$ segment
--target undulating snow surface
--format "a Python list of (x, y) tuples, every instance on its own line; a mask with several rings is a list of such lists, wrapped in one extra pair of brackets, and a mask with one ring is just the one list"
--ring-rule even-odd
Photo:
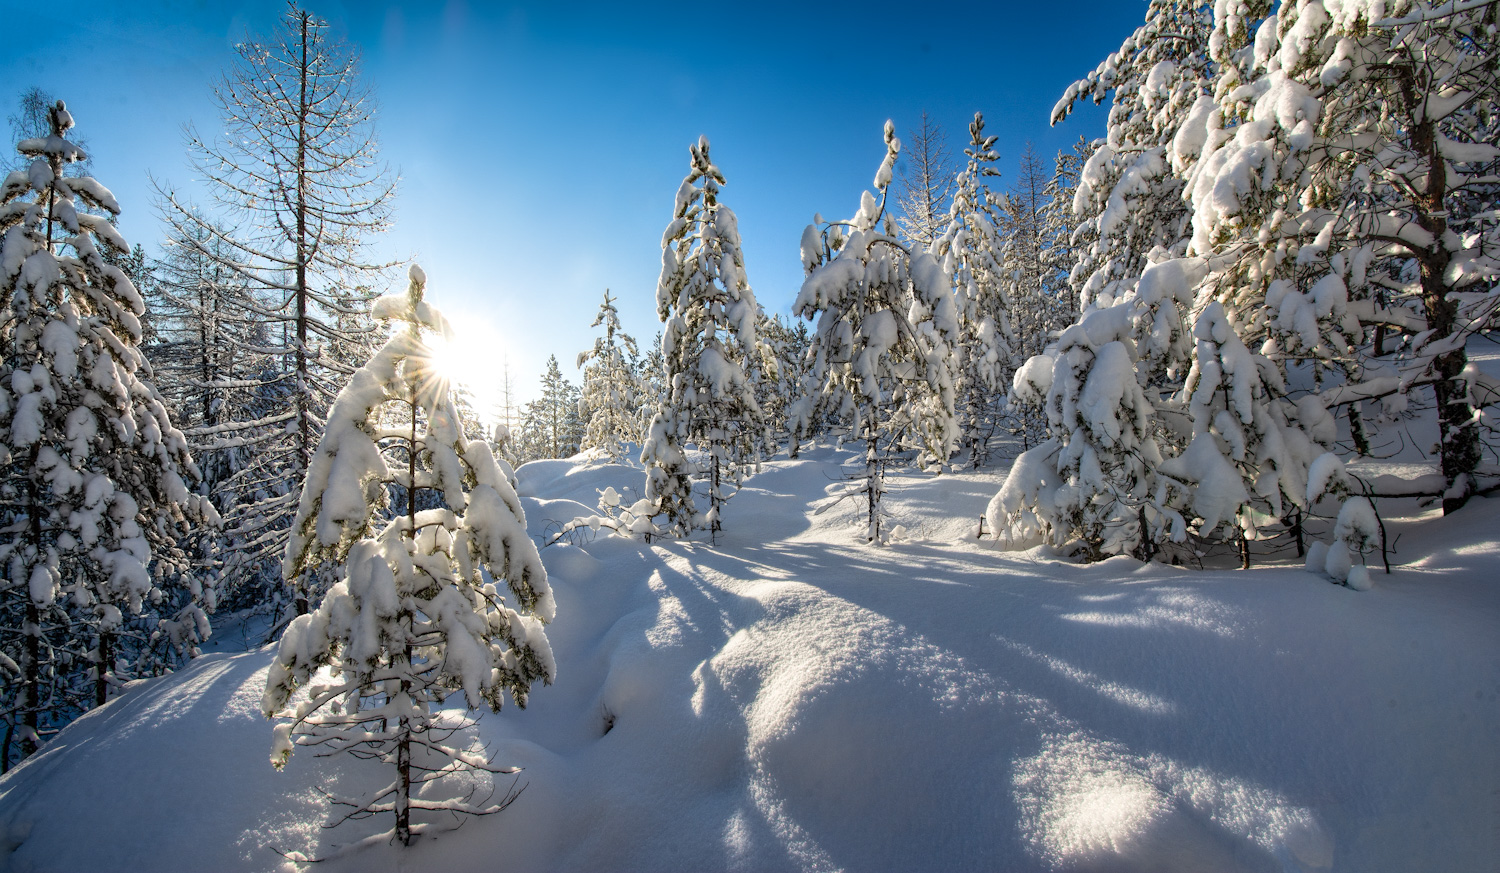
[[(1117, 558), (1087, 568), (1059, 562), (1043, 552), (1002, 553), (972, 536), (1000, 475), (893, 476), (887, 500), (907, 536), (884, 548), (859, 545), (854, 505), (826, 506), (839, 455), (826, 449), (767, 465), (728, 506), (719, 545), (601, 538), (543, 550), (559, 608), (548, 633), (558, 660), (557, 685), (535, 689), (529, 709), (484, 716), (477, 731), (500, 762), (523, 766), (525, 791), (509, 810), (402, 847), (381, 845), (337, 856), (335, 848), (392, 825), (375, 819), (324, 832), (320, 786), (346, 795), (390, 777), (379, 766), (299, 752), (280, 774), (268, 762), (272, 731), (257, 711), (272, 649), (206, 655), (178, 674), (142, 683), (74, 724), (0, 783), (0, 867), (9, 870), (290, 870), (276, 850), (334, 856), (317, 870), (632, 870), (1387, 871), (1487, 869), (1500, 854), (1500, 582), (1500, 529), (1495, 501), (1478, 499), (1452, 519), (1390, 519), (1400, 537), (1396, 573), (1371, 572), (1373, 591), (1357, 592), (1295, 567), (1199, 573)], [(611, 486), (638, 497), (641, 470), (547, 461), (519, 470), (531, 532), (595, 511), (598, 490)]]

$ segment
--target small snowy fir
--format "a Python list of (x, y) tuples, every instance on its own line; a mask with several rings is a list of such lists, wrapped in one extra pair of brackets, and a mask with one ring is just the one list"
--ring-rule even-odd
[[(667, 519), (666, 528), (684, 536), (699, 526), (719, 530), (723, 504), (735, 493), (748, 467), (757, 464), (769, 438), (752, 386), (760, 308), (747, 281), (735, 214), (718, 200), (724, 176), (710, 158), (707, 137), (690, 146), (690, 170), (677, 191), (673, 216), (662, 236), (662, 268), (656, 296), (658, 314), (664, 325), (661, 348), (668, 389), (647, 429), (641, 459), (646, 468), (646, 496)], [(692, 497), (692, 479), (700, 467), (708, 485), (709, 508), (701, 513)], [(690, 461), (684, 449), (690, 443), (706, 456), (700, 465)]]
[(901, 147), (889, 120), (884, 129), (886, 153), (874, 179), (877, 193), (863, 192), (859, 212), (848, 222), (809, 224), (802, 237), (802, 258), (807, 275), (793, 305), (794, 314), (816, 321), (807, 380), (809, 391), (792, 417), (793, 443), (811, 432), (813, 422), (824, 417), (840, 421), (852, 436), (865, 442), (864, 485), (859, 488), (867, 500), (867, 540), (881, 540), (880, 498), (886, 453), (896, 433), (904, 433), (908, 442), (895, 448), (915, 448), (924, 467), (946, 465), (958, 436), (956, 396), (959, 319), (950, 277), (942, 263), (929, 252), (911, 252), (900, 242), (886, 204), (891, 172)]
[[(471, 751), (445, 743), (449, 729), (436, 730), (433, 708), (460, 691), (468, 708), (499, 709), (506, 692), (522, 707), (534, 682), (551, 683), (557, 671), (543, 625), (554, 618), (555, 604), (536, 546), (526, 533), (524, 513), (516, 491), (485, 441), (465, 438), (449, 389), (422, 334), (448, 335), (450, 327), (423, 299), (424, 274), (414, 265), (407, 295), (379, 299), (374, 314), (398, 325), (395, 333), (337, 396), (304, 486), (283, 569), (289, 579), (328, 560), (344, 570), (313, 613), (297, 617), (284, 632), (268, 676), (262, 707), (267, 718), (289, 718), (276, 726), (271, 762), (283, 767), (296, 744), (379, 759), (395, 767), (394, 781), (364, 798), (334, 798), (349, 811), (337, 821), (378, 812), (395, 813), (395, 837), (406, 843), (426, 825), (411, 823), (413, 808), (483, 815), (502, 809), (511, 797), (490, 805), (418, 792), (413, 787), (461, 769), (508, 773)], [(406, 497), (394, 512), (388, 501), (392, 488)], [(437, 508), (418, 509), (418, 495), (431, 496)], [(295, 690), (311, 682), (305, 696), (292, 703)]]

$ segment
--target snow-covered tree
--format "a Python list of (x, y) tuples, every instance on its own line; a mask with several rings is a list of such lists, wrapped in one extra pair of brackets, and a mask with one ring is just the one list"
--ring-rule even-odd
[(1206, 115), (1212, 107), (1210, 80), (1213, 72), (1207, 44), (1212, 24), (1210, 5), (1200, 0), (1150, 0), (1145, 22), (1088, 76), (1070, 86), (1053, 111), (1053, 125), (1065, 119), (1079, 99), (1098, 101), (1113, 93), (1107, 135), (1082, 167), (1075, 195), (1074, 212), (1083, 223), (1079, 233), (1080, 251), (1072, 276), (1082, 308), (1107, 307), (1120, 300), (1143, 273), (1153, 250), (1160, 246), (1176, 256), (1183, 253), (1188, 238), (1190, 210), (1183, 201), (1184, 180), (1173, 162), (1173, 146), (1183, 122), (1191, 115)]
[(864, 192), (858, 213), (848, 222), (825, 223), (818, 219), (803, 232), (801, 251), (807, 276), (793, 305), (794, 314), (816, 321), (808, 383), (811, 391), (799, 406), (794, 424), (794, 443), (817, 416), (837, 416), (865, 446), (865, 468), (859, 493), (865, 494), (868, 539), (880, 540), (880, 498), (883, 491), (884, 452), (892, 440), (888, 410), (905, 409), (911, 437), (929, 464), (946, 463), (957, 437), (955, 389), (957, 370), (955, 347), (959, 337), (958, 317), (950, 280), (941, 263), (928, 251), (912, 252), (896, 238), (894, 221), (885, 208), (892, 173), (901, 145), (889, 120), (884, 131), (886, 154), (874, 178), (876, 193)]
[[(755, 365), (756, 329), (761, 310), (747, 281), (735, 214), (718, 199), (724, 176), (710, 158), (707, 137), (690, 146), (690, 170), (677, 191), (672, 218), (662, 237), (663, 265), (656, 296), (658, 314), (664, 325), (661, 347), (668, 390), (648, 428), (641, 458), (646, 467), (646, 499), (660, 502), (660, 513), (669, 516), (668, 527), (683, 536), (700, 525), (719, 531), (722, 508), (740, 482), (748, 465), (757, 461), (768, 439), (749, 373)], [(692, 500), (690, 479), (696, 471), (683, 450), (689, 443), (705, 454), (709, 508), (700, 516)]]
[(944, 235), (951, 217), (951, 198), (954, 192), (956, 175), (948, 149), (946, 135), (939, 124), (924, 110), (908, 141), (897, 171), (899, 187), (897, 225), (902, 241), (913, 250), (930, 248)]
[[(11, 146), (14, 156), (11, 160), (11, 169), (26, 170), (31, 161), (17, 149), (19, 143), (29, 139), (45, 138), (50, 132), (50, 113), (58, 98), (39, 86), (32, 85), (21, 90), (17, 96), (14, 112), (7, 117), (11, 135)], [(65, 165), (64, 174), (68, 176), (90, 175), (92, 169), (87, 140), (80, 137), (76, 129), (69, 132), (70, 141), (84, 154), (78, 161)]]
[(612, 462), (624, 458), (627, 444), (640, 444), (642, 424), (639, 416), (641, 389), (630, 361), (639, 355), (635, 340), (622, 330), (613, 300), (607, 290), (600, 310), (593, 323), (593, 327), (604, 326), (604, 336), (596, 338), (593, 348), (578, 355), (578, 366), (584, 370), (580, 412), (586, 422), (581, 450), (597, 448)]
[(1066, 281), (1071, 263), (1066, 263), (1072, 224), (1063, 220), (1061, 213), (1071, 212), (1072, 190), (1066, 175), (1076, 155), (1059, 155), (1059, 164), (1050, 174), (1029, 142), (1019, 161), (1018, 176), (1004, 199), (1006, 244), (1001, 260), (1001, 274), (1006, 310), (1005, 327), (1012, 356), (1002, 367), (1001, 377), (1007, 385), (1018, 367), (1031, 357), (1042, 352), (1058, 333), (1075, 320), (1078, 310)]
[(555, 356), (550, 356), (541, 381), (541, 396), (525, 405), (521, 428), (521, 454), (523, 461), (556, 458), (566, 458), (578, 453), (583, 432), (583, 422), (579, 414), (579, 389), (565, 378)]
[(992, 527), (1023, 541), (1039, 538), (1059, 546), (1077, 540), (1086, 559), (1095, 560), (1115, 554), (1133, 554), (1145, 560), (1153, 555), (1160, 543), (1186, 533), (1164, 510), (1157, 478), (1165, 458), (1163, 439), (1174, 426), (1191, 433), (1183, 405), (1147, 395), (1144, 380), (1152, 362), (1164, 356), (1163, 343), (1180, 342), (1179, 311), (1189, 305), (1207, 270), (1201, 259), (1171, 259), (1150, 265), (1122, 300), (1103, 308), (1096, 307), (1062, 332), (1055, 348), (1030, 359), (1014, 376), (1013, 391), (1018, 401), (1040, 405), (1047, 414), (1049, 439), (1020, 455), (987, 512)]
[(970, 126), (971, 142), (964, 150), (969, 162), (956, 179), (947, 229), (930, 249), (955, 281), (959, 331), (956, 345), (960, 363), (955, 390), (960, 440), (970, 453), (969, 462), (976, 469), (987, 462), (989, 442), (997, 426), (1008, 374), (1006, 365), (1012, 363), (1014, 335), (1008, 320), (1010, 313), (1002, 281), (1002, 262), (1005, 245), (1001, 230), (1005, 225), (1001, 204), (994, 202), (983, 179), (1001, 175), (992, 165), (1000, 157), (993, 147), (998, 138), (984, 133), (983, 116), (977, 112)]
[[(214, 214), (194, 208), (173, 190), (162, 189), (166, 218), (182, 243), (208, 238), (223, 246), (200, 245), (200, 252), (243, 276), (253, 296), (248, 313), (267, 322), (280, 367), (260, 377), (272, 391), (286, 383), (285, 402), (270, 418), (236, 419), (221, 432), (221, 439), (277, 437), (257, 444), (254, 460), (260, 481), (290, 483), (291, 488), (269, 488), (262, 498), (237, 504), (229, 516), (229, 533), (257, 554), (245, 556), (250, 565), (271, 560), (283, 550), (298, 491), (321, 433), (323, 418), (339, 386), (369, 353), (375, 341), (368, 300), (384, 269), (363, 252), (371, 236), (386, 227), (395, 183), (379, 165), (373, 129), (374, 102), (360, 84), (358, 53), (330, 38), (327, 23), (305, 9), (290, 4), (271, 39), (239, 44), (239, 62), (213, 90), (225, 136), (215, 140), (188, 130), (196, 170), (220, 212)], [(294, 591), (298, 612), (305, 612), (311, 592)]]
[(767, 427), (774, 439), (784, 438), (788, 431), (789, 417), (804, 388), (808, 353), (811, 337), (806, 321), (789, 319), (779, 315), (771, 316), (762, 311), (757, 331), (759, 364), (752, 372), (756, 399)]
[[(1481, 408), (1496, 398), (1495, 385), (1466, 364), (1465, 341), (1490, 323), (1498, 304), (1493, 290), (1500, 267), (1500, 224), (1473, 216), (1494, 214), (1500, 151), (1495, 142), (1494, 108), (1499, 97), (1495, 3), (1433, 4), (1412, 1), (1328, 3), (1299, 0), (1270, 11), (1269, 4), (1242, 4), (1217, 16), (1212, 44), (1225, 69), (1209, 112), (1195, 113), (1178, 138), (1199, 147), (1192, 169), (1193, 249), (1226, 264), (1211, 280), (1212, 290), (1244, 337), (1280, 366), (1309, 358), (1342, 374), (1348, 382), (1325, 395), (1328, 401), (1345, 404), (1430, 384), (1437, 402), (1444, 511), (1455, 511), (1474, 492), (1481, 453)], [(1374, 323), (1411, 332), (1414, 345), (1398, 373), (1369, 369), (1357, 348)], [(1415, 291), (1405, 301), (1392, 301), (1372, 279), (1392, 260), (1411, 262)]]
[[(1158, 501), (1172, 515), (1174, 525), (1187, 525), (1202, 539), (1238, 540), (1248, 566), (1247, 542), (1256, 538), (1261, 527), (1279, 525), (1293, 509), (1306, 510), (1309, 474), (1312, 463), (1331, 448), (1336, 429), (1321, 402), (1313, 395), (1293, 404), (1279, 371), (1266, 356), (1250, 352), (1221, 304), (1211, 299), (1198, 316), (1194, 329), (1196, 352), (1183, 389), (1193, 427), (1192, 439), (1181, 453), (1160, 465)], [(1172, 531), (1172, 539), (1183, 539), (1180, 527)]]
[[(1011, 312), (1007, 322), (1011, 331), (1011, 366), (1006, 369), (1004, 383), (1010, 386), (1025, 363), (1046, 350), (1063, 329), (1077, 319), (1079, 312), (1077, 292), (1071, 286), (1070, 275), (1078, 259), (1078, 247), (1073, 238), (1080, 225), (1072, 213), (1079, 172), (1093, 150), (1088, 141), (1080, 139), (1071, 151), (1060, 151), (1056, 158), (1053, 173), (1044, 190), (1037, 225), (1038, 264), (1036, 284), (1012, 285), (1006, 290)], [(1028, 387), (1025, 401), (1012, 390), (1007, 407), (1012, 433), (1021, 436), (1024, 451), (1046, 439), (1046, 417), (1041, 402), (1030, 402), (1040, 396)], [(1015, 253), (1007, 248), (1008, 259), (1013, 259)]]
[[(360, 798), (333, 798), (349, 811), (339, 821), (385, 812), (395, 813), (394, 836), (405, 844), (426, 825), (410, 821), (413, 809), (479, 814), (498, 812), (514, 795), (495, 803), (420, 788), (462, 769), (509, 774), (473, 750), (449, 743), (458, 727), (433, 709), (460, 691), (468, 708), (498, 710), (506, 693), (522, 708), (535, 681), (551, 684), (557, 671), (543, 625), (554, 617), (555, 605), (536, 546), (527, 534), (521, 501), (485, 442), (464, 437), (449, 390), (423, 334), (448, 335), (448, 323), (423, 300), (424, 274), (414, 265), (407, 294), (378, 300), (374, 313), (397, 324), (398, 330), (338, 394), (302, 492), (284, 567), (288, 579), (331, 561), (344, 570), (313, 613), (296, 617), (285, 630), (269, 673), (262, 708), (268, 718), (289, 717), (276, 727), (271, 761), (280, 768), (298, 744), (327, 753), (381, 760), (395, 768), (393, 781)], [(408, 496), (398, 513), (387, 513), (388, 487), (395, 485)], [(422, 491), (433, 496), (436, 508), (418, 510)], [(322, 668), (331, 668), (330, 681), (311, 681)], [(294, 700), (293, 693), (305, 684), (307, 696)]]
[[(124, 256), (131, 250), (109, 220), (121, 210), (110, 191), (90, 176), (66, 177), (62, 168), (84, 156), (66, 136), (74, 121), (60, 100), (48, 109), (49, 133), (19, 142), (19, 152), (31, 160), (28, 169), (11, 172), (0, 189), (0, 428), (0, 565), (5, 567), (2, 669), (15, 668), (4, 709), (7, 720), (18, 729), (23, 755), (37, 749), (43, 717), (66, 711), (72, 683), (86, 668), (93, 705), (100, 705), (143, 644), (175, 645), (185, 655), (206, 635), (215, 594), (190, 573), (178, 544), (188, 522), (215, 522), (211, 506), (190, 494), (186, 482), (198, 476), (183, 436), (172, 424), (139, 349), (144, 301), (123, 271), (104, 260), (104, 249)], [(123, 624), (144, 612), (148, 641), (120, 640)]]

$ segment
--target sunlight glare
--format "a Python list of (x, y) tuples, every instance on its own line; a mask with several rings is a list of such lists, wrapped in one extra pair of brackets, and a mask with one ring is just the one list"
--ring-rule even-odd
[(431, 349), (437, 370), (454, 386), (463, 390), (482, 421), (488, 426), (494, 422), (499, 408), (504, 402), (504, 350), (507, 346), (488, 323), (469, 321), (461, 326), (454, 324), (451, 339), (429, 334), (425, 339)]

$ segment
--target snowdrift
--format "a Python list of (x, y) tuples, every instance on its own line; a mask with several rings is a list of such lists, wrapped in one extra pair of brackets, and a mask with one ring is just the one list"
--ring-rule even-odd
[[(1452, 519), (1406, 521), (1397, 571), (1358, 593), (1294, 567), (1198, 573), (1116, 559), (1086, 568), (1057, 562), (1040, 550), (1008, 554), (972, 537), (998, 474), (892, 477), (888, 501), (908, 537), (882, 549), (858, 545), (852, 507), (824, 496), (841, 456), (826, 449), (802, 460), (772, 462), (730, 503), (720, 544), (599, 539), (544, 550), (559, 609), (549, 633), (560, 667), (556, 686), (535, 689), (529, 709), (484, 715), (476, 731), (500, 763), (524, 766), (522, 797), (507, 811), (402, 847), (381, 845), (338, 856), (336, 849), (391, 825), (369, 820), (326, 831), (320, 787), (347, 792), (386, 776), (361, 763), (298, 752), (282, 774), (269, 767), (270, 729), (257, 710), (271, 650), (206, 655), (178, 674), (141, 683), (66, 729), (45, 750), (0, 780), (0, 869), (39, 871), (296, 869), (276, 851), (331, 856), (318, 870), (702, 871), (731, 870), (1409, 871), (1482, 869), (1500, 855), (1500, 794), (1500, 549), (1495, 501), (1479, 499)], [(593, 510), (597, 489), (639, 485), (639, 469), (546, 462), (519, 470), (531, 531)]]

